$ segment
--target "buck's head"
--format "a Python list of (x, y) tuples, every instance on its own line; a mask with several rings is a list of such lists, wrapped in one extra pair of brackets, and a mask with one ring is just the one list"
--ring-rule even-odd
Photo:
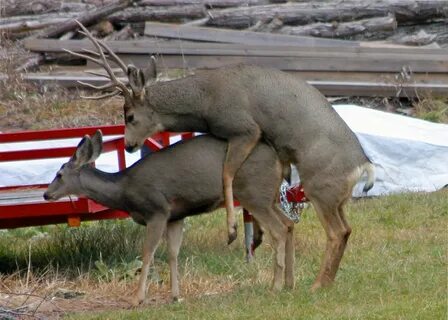
[(73, 195), (82, 195), (82, 184), (80, 178), (80, 174), (82, 167), (94, 162), (99, 156), (102, 150), (102, 132), (99, 130), (90, 138), (87, 134), (79, 143), (75, 152), (68, 162), (62, 165), (55, 177), (48, 187), (43, 196), (45, 200), (54, 201), (66, 196)]
[[(91, 40), (97, 51), (85, 50), (86, 54), (64, 50), (71, 54), (91, 61), (103, 67), (107, 73), (107, 76), (103, 75), (101, 76), (109, 78), (110, 82), (101, 86), (97, 86), (80, 81), (80, 83), (85, 85), (91, 88), (103, 91), (105, 90), (114, 89), (113, 91), (99, 96), (89, 97), (83, 98), (96, 99), (101, 99), (121, 94), (124, 98), (124, 115), (126, 128), (125, 131), (125, 147), (128, 152), (133, 152), (142, 146), (146, 138), (163, 129), (156, 113), (151, 109), (149, 100), (146, 94), (146, 88), (149, 82), (155, 80), (156, 76), (156, 62), (154, 57), (151, 57), (149, 64), (146, 68), (139, 69), (132, 65), (126, 65), (113, 51), (106, 43), (93, 37), (93, 36), (79, 21), (75, 20), (82, 30), (81, 33)], [(124, 82), (117, 78), (107, 59), (111, 60), (127, 75), (129, 88)], [(104, 49), (108, 55), (105, 54)]]
[(125, 131), (125, 147), (128, 152), (134, 152), (142, 146), (147, 137), (163, 130), (160, 120), (157, 114), (151, 107), (150, 99), (147, 95), (147, 88), (149, 83), (155, 80), (157, 75), (155, 58), (151, 57), (149, 65), (145, 68), (138, 68), (133, 65), (127, 65), (127, 73), (129, 84), (131, 90), (128, 98), (125, 97), (124, 109)]

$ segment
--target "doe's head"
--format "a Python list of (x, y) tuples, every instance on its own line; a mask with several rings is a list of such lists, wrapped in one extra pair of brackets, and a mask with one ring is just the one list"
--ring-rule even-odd
[(54, 201), (66, 196), (73, 195), (79, 195), (83, 192), (81, 190), (82, 188), (80, 178), (80, 172), (82, 167), (93, 162), (98, 158), (102, 151), (102, 134), (100, 130), (97, 130), (95, 134), (91, 137), (87, 135), (82, 139), (78, 145), (76, 150), (67, 163), (63, 164), (56, 174), (55, 177), (48, 187), (43, 196), (45, 200)]

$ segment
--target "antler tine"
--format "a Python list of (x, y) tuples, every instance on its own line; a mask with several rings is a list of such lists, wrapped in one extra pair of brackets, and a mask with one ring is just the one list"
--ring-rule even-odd
[(111, 57), (114, 62), (118, 64), (125, 74), (127, 74), (127, 69), (128, 69), (124, 62), (119, 58), (105, 42), (101, 40), (98, 40), (99, 44), (104, 48)]
[(121, 91), (119, 90), (115, 90), (115, 91), (101, 95), (97, 96), (81, 96), (81, 98), (89, 100), (98, 100), (107, 98), (115, 96), (121, 93)]
[(86, 71), (84, 72), (92, 75), (93, 75), (102, 77), (107, 78), (109, 79), (108, 75), (100, 73), (101, 72), (90, 71)]
[(63, 48), (63, 52), (64, 51), (72, 55), (85, 59), (89, 60), (96, 64), (101, 65), (99, 66), (105, 67), (105, 66), (102, 60), (94, 58), (88, 55), (79, 53)]
[[(117, 79), (110, 66), (108, 63), (100, 44), (99, 44), (98, 40), (94, 38), (92, 34), (87, 30), (82, 23), (75, 19), (76, 22), (84, 32), (85, 34), (92, 42), (97, 49), (103, 63), (101, 64), (103, 67), (107, 72), (112, 82), (123, 91), (123, 94), (130, 99), (131, 98), (130, 93), (127, 88), (126, 85)], [(94, 58), (89, 57), (92, 59)]]
[(78, 83), (91, 88), (98, 90), (104, 90), (109, 89), (115, 87), (115, 84), (112, 82), (108, 83), (104, 85), (98, 86), (82, 81), (77, 81)]
[[(104, 41), (97, 39), (96, 41), (102, 46), (113, 59), (110, 59), (113, 61), (118, 64), (125, 74), (127, 73), (127, 67), (125, 64), (113, 51)], [(99, 54), (95, 52), (88, 50), (85, 49), (83, 50), (87, 52), (99, 56)], [(84, 31), (78, 31), (82, 34), (88, 37), (90, 36)]]
[(82, 51), (91, 55), (98, 57), (100, 57), (100, 54), (94, 51), (87, 49), (83, 48)]

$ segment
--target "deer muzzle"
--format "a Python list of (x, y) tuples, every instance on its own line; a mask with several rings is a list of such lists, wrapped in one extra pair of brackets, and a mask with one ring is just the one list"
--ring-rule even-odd
[(137, 145), (125, 145), (125, 149), (128, 153), (132, 153), (138, 150), (139, 148), (139, 146)]

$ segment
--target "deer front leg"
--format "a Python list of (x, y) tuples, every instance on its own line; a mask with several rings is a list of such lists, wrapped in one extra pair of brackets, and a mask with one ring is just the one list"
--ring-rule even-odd
[(228, 146), (223, 171), (223, 184), (225, 204), (227, 215), (228, 239), (228, 244), (232, 243), (237, 238), (237, 228), (235, 214), (234, 210), (233, 185), (234, 176), (253, 149), (257, 143), (260, 137), (260, 131), (258, 127), (254, 127), (254, 130), (243, 135), (237, 136), (228, 140)]
[(169, 223), (167, 226), (167, 235), (168, 255), (168, 259), (170, 270), (171, 292), (173, 301), (178, 301), (179, 297), (178, 271), (178, 256), (180, 248), (182, 242), (183, 232), (184, 220), (180, 220), (178, 221)]
[(147, 277), (149, 272), (149, 268), (154, 256), (154, 253), (158, 246), (163, 235), (167, 223), (166, 218), (162, 215), (156, 215), (158, 216), (153, 216), (151, 220), (146, 222), (146, 237), (143, 248), (143, 264), (141, 273), (136, 294), (132, 301), (132, 305), (136, 306), (140, 304), (144, 301), (146, 294), (146, 287)]

